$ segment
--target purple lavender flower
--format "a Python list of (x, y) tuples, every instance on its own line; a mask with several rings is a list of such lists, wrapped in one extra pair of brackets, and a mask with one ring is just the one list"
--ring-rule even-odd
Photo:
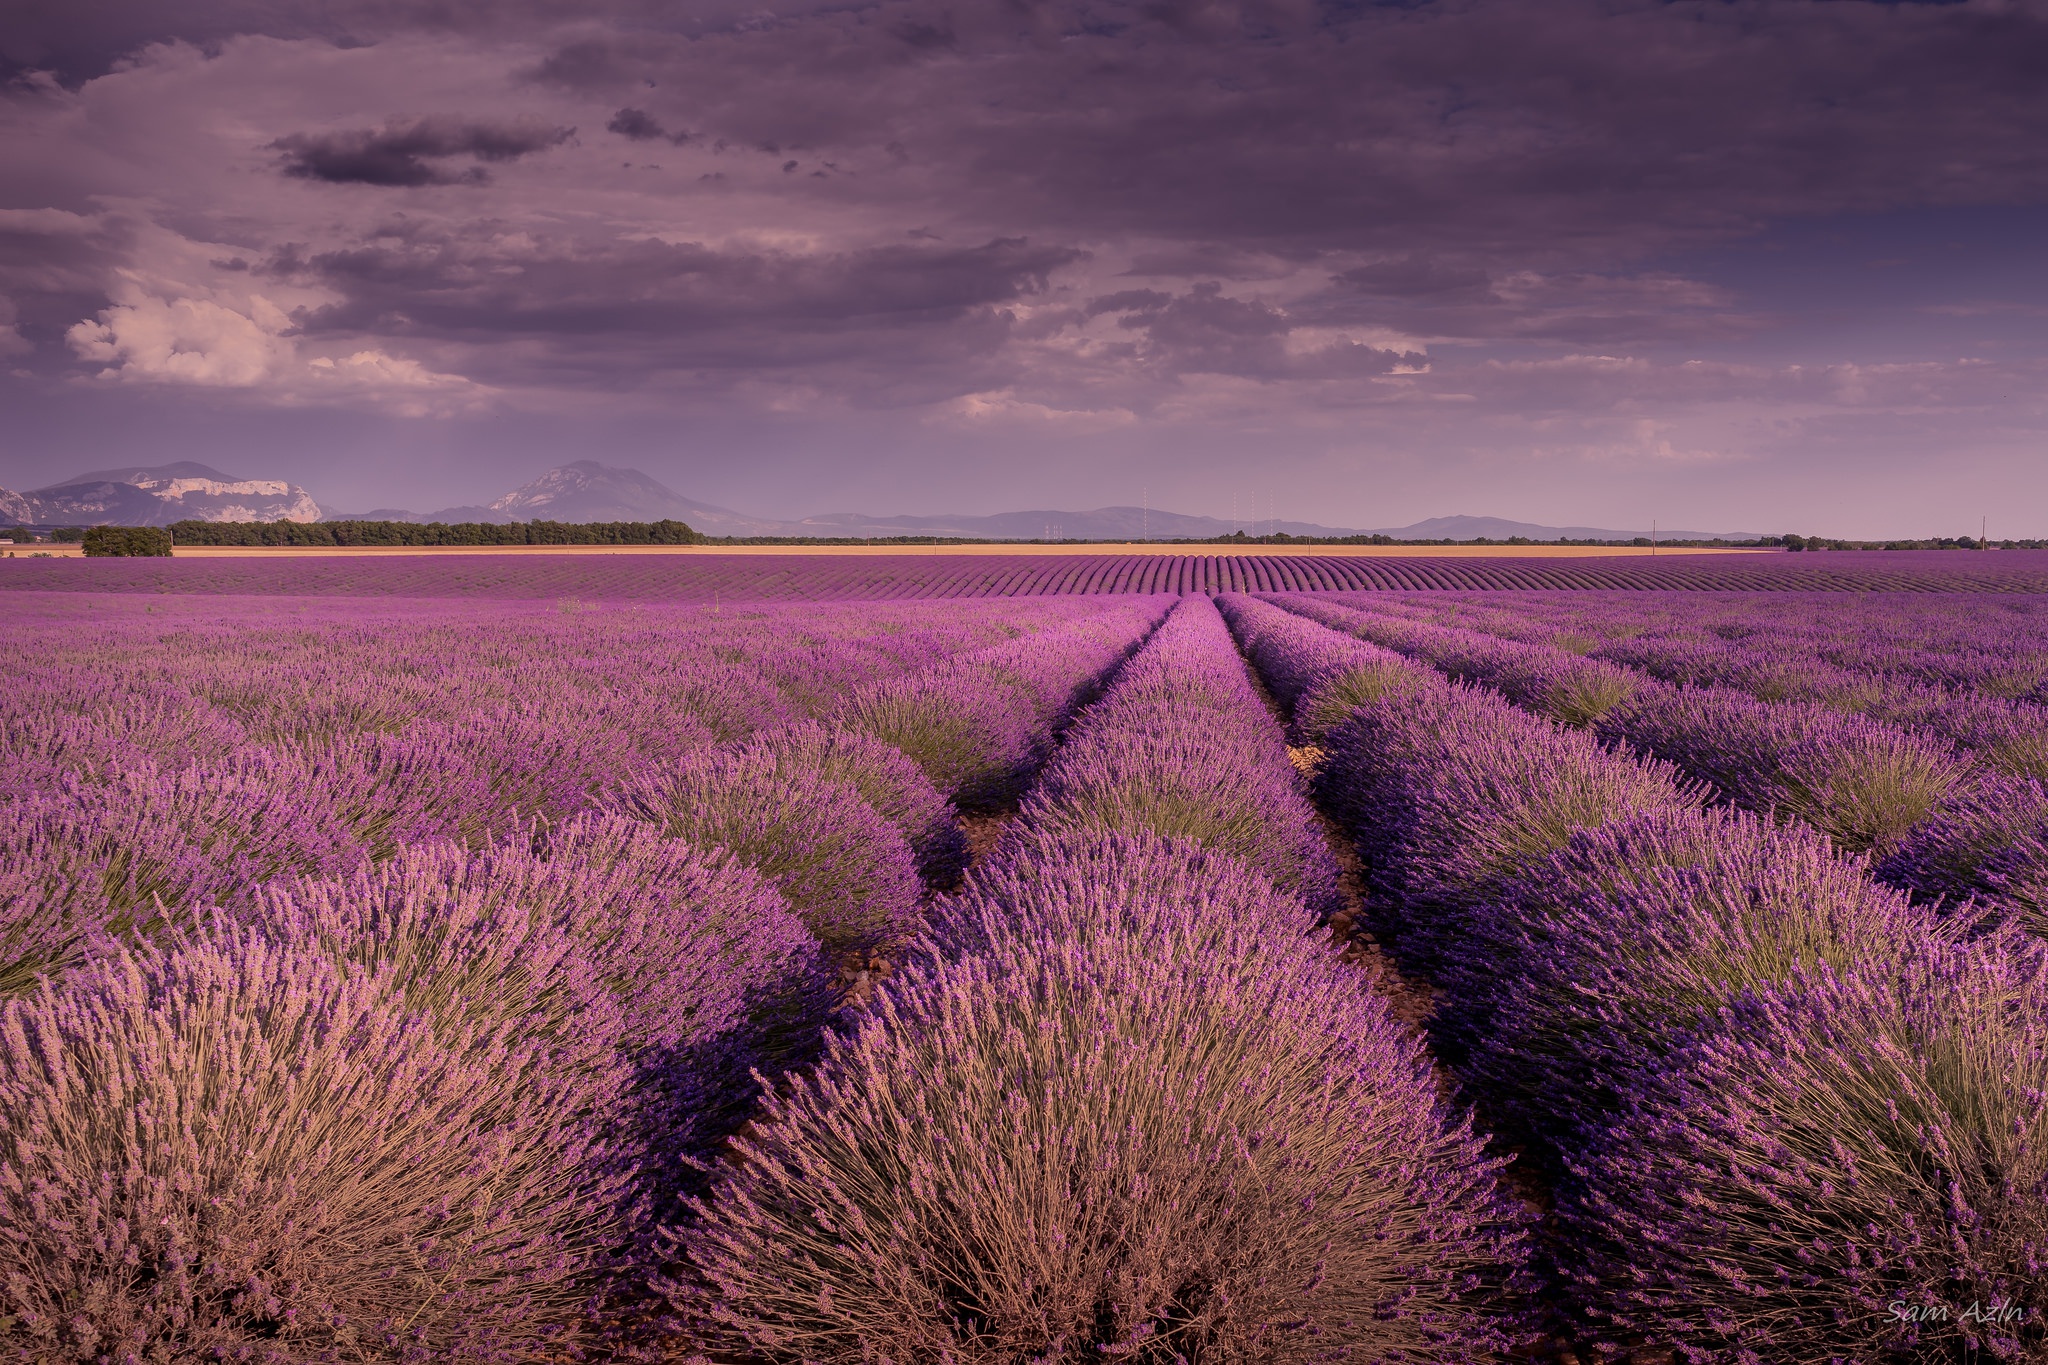
[(1942, 903), (1943, 912), (1972, 920), (1985, 917), (2010, 920), (2035, 934), (2048, 938), (2048, 791), (2035, 779), (1995, 778), (1947, 802), (1917, 827), (1878, 867), (1878, 874), (1925, 901)]
[(1561, 1207), (1576, 1255), (1572, 1279), (1584, 1312), (1618, 1331), (1676, 1345), (1691, 1362), (2035, 1359), (2048, 1344), (2043, 1250), (2048, 1222), (2048, 971), (2040, 945), (2006, 941), (1939, 950), (1843, 975), (1820, 969), (1737, 1000), (1681, 1059), (1635, 1076), (1619, 1116), (1583, 1161)]
[(612, 1251), (635, 1221), (617, 1165), (591, 1124), (610, 1090), (607, 1076), (563, 1070), (517, 1027), (491, 1017), (421, 1026), (407, 994), (385, 972), (350, 970), (323, 952), (217, 924), (168, 944), (124, 946), (0, 1009), (0, 1301), (9, 1343), (28, 1360), (59, 1361), (207, 1359), (522, 1361), (570, 1353), (591, 1334), (590, 1301), (612, 1276)]
[(876, 812), (855, 790), (811, 770), (781, 765), (771, 751), (707, 751), (632, 783), (604, 799), (613, 810), (651, 824), (694, 845), (728, 850), (738, 861), (769, 876), (813, 934), (828, 950), (864, 954), (881, 945), (905, 940), (917, 930), (921, 889), (913, 854), (901, 831)]
[(1941, 936), (1930, 916), (1910, 909), (1900, 893), (1873, 883), (1863, 863), (1838, 857), (1824, 836), (1799, 826), (1775, 826), (1742, 812), (1672, 808), (1575, 832), (1560, 853), (1528, 869), (1492, 906), (1467, 920), (1464, 939), (1445, 950), (1438, 978), (1443, 1002), (1431, 1028), (1462, 1060), (1459, 1072), (1489, 1101), (1490, 1111), (1512, 1119), (1521, 1130), (1570, 1147), (1581, 1129), (1602, 1124), (1638, 1073), (1659, 1068), (1689, 1035), (1745, 989), (1774, 986), (1806, 969), (1880, 970), (1934, 949)]
[(956, 886), (969, 858), (966, 839), (952, 808), (917, 765), (894, 746), (866, 734), (805, 722), (765, 732), (744, 746), (743, 752), (761, 751), (772, 755), (777, 764), (811, 771), (854, 789), (880, 814), (898, 828), (910, 844), (921, 874), (932, 886)]
[[(765, 1122), (678, 1241), (691, 1273), (669, 1290), (678, 1312), (699, 1322), (714, 1349), (775, 1361), (1099, 1359), (1104, 1353), (1192, 1359), (1316, 1360), (1341, 1351), (1362, 1359), (1471, 1361), (1506, 1345), (1512, 1329), (1496, 1294), (1520, 1256), (1520, 1215), (1465, 1125), (1445, 1111), (1416, 1043), (1357, 975), (1302, 937), (1271, 939), (1260, 925), (1220, 923), (1202, 905), (1152, 898), (1120, 902), (1120, 922), (1081, 942), (1021, 933), (953, 964), (911, 968), (885, 986), (850, 1035), (833, 1037), (821, 1068), (767, 1101)], [(1066, 923), (1095, 923), (1097, 909), (1076, 907)]]

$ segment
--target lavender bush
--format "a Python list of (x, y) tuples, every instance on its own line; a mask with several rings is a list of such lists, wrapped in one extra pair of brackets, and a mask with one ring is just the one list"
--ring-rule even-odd
[(0, 1009), (0, 1305), (7, 1342), (24, 1360), (523, 1361), (571, 1353), (586, 1336), (591, 1301), (612, 1273), (606, 1248), (622, 1241), (633, 1214), (588, 1116), (605, 1105), (610, 1078), (565, 1072), (515, 1029), (491, 1020), (425, 1029), (382, 973), (348, 971), (322, 952), (277, 943), (255, 931), (214, 926), (186, 940), (120, 948)]
[[(533, 833), (534, 857), (546, 862), (548, 876), (498, 878), (493, 892), (529, 907), (558, 895), (570, 930), (619, 1006), (617, 1045), (632, 1067), (624, 1129), (640, 1152), (643, 1189), (657, 1217), (673, 1217), (675, 1199), (699, 1188), (722, 1142), (748, 1117), (758, 1093), (757, 1081), (811, 1061), (841, 992), (831, 962), (770, 881), (722, 851), (698, 849), (637, 822), (590, 816)], [(518, 857), (508, 849), (499, 860), (517, 866)]]
[(1323, 679), (1301, 696), (1292, 716), (1292, 728), (1302, 743), (1320, 746), (1332, 730), (1343, 723), (1357, 708), (1385, 697), (1401, 697), (1419, 687), (1416, 670), (1397, 658), (1391, 656), (1347, 666)]
[(967, 808), (1002, 804), (1014, 796), (1040, 753), (1030, 704), (1019, 692), (978, 671), (946, 669), (875, 683), (849, 698), (831, 717), (836, 726), (869, 735), (902, 751), (921, 767), (934, 786)]
[(2035, 779), (2000, 778), (1988, 781), (1947, 803), (1912, 832), (1878, 867), (1879, 875), (1954, 914), (1970, 920), (1985, 915), (2010, 920), (2037, 935), (2048, 937), (2048, 791)]
[(836, 996), (833, 974), (814, 941), (766, 879), (718, 852), (703, 852), (635, 821), (587, 817), (473, 852), (445, 842), (417, 846), (346, 879), (281, 881), (258, 892), (252, 917), (274, 938), (324, 950), (339, 960), (381, 973), (423, 1018), (440, 1027), (497, 1019), (515, 1024), (520, 1037), (548, 1048), (555, 1064), (592, 1075), (629, 1067), (609, 1120), (623, 1155), (636, 1163), (646, 1196), (659, 1203), (698, 1178), (693, 1171), (744, 1117), (754, 1092), (750, 1069), (777, 1070), (808, 1059)]
[(763, 733), (745, 747), (772, 754), (777, 764), (809, 770), (855, 790), (882, 816), (898, 827), (908, 841), (924, 880), (937, 887), (956, 886), (968, 860), (968, 843), (952, 809), (918, 765), (893, 746), (869, 735), (806, 722)]
[(1774, 826), (1739, 811), (1660, 810), (1573, 833), (1563, 850), (1525, 872), (1494, 906), (1468, 920), (1466, 936), (1443, 957), (1441, 1006), (1431, 1028), (1461, 1059), (1461, 1075), (1522, 1130), (1571, 1148), (1581, 1127), (1604, 1123), (1617, 1093), (1643, 1071), (1657, 1068), (1700, 1023), (1746, 989), (1771, 986), (1812, 968), (1866, 969), (1912, 958), (1933, 948), (1939, 936), (1928, 916), (1910, 910), (1901, 893), (1873, 884), (1864, 865), (1837, 857), (1825, 837), (1798, 826)]
[(58, 791), (20, 798), (0, 811), (0, 995), (21, 989), (39, 972), (58, 972), (76, 963), (89, 941), (104, 935), (120, 936), (178, 919), (193, 905), (240, 903), (252, 887), (275, 875), (338, 872), (361, 861), (362, 852), (317, 792), (306, 791), (303, 770), (264, 751), (253, 751), (216, 765), (165, 774), (145, 766), (101, 785), (72, 780)]
[[(1311, 933), (1316, 919), (1299, 897), (1279, 890), (1270, 879), (1241, 860), (1191, 841), (1142, 832), (1026, 827), (1004, 840), (989, 863), (977, 869), (968, 891), (937, 903), (928, 936), (940, 956), (955, 957), (992, 952), (998, 944), (1029, 939), (1085, 944), (1108, 934), (1138, 932), (1147, 905), (1168, 904), (1184, 908), (1188, 917), (1175, 928), (1185, 934), (1213, 933), (1216, 945), (1248, 932), (1282, 944)], [(1201, 951), (1198, 940), (1189, 939), (1190, 950)]]
[(1573, 1276), (1585, 1312), (1616, 1330), (1674, 1343), (1690, 1362), (2037, 1360), (2048, 1346), (2048, 1277), (2048, 971), (2040, 951), (2005, 944), (1924, 953), (1910, 962), (1859, 974), (1814, 973), (1740, 999), (1676, 1066), (1640, 1073), (1620, 1116), (1584, 1163), (1564, 1213), (1584, 1260)]
[(1811, 704), (1762, 704), (1746, 694), (1718, 688), (1662, 689), (1607, 717), (1600, 732), (1641, 748), (1711, 782), (1729, 801), (1759, 812), (1781, 811), (1823, 830), (1848, 852), (1887, 851), (1972, 775), (1969, 762), (1945, 741)]
[(772, 751), (708, 751), (638, 780), (605, 797), (612, 810), (652, 824), (692, 844), (729, 850), (736, 859), (770, 877), (811, 932), (829, 951), (861, 953), (911, 936), (919, 919), (920, 884), (913, 855), (903, 835), (852, 789), (814, 771), (780, 765)]
[(852, 1034), (833, 1038), (821, 1069), (767, 1102), (765, 1123), (679, 1243), (695, 1277), (670, 1292), (713, 1349), (770, 1361), (1085, 1361), (1112, 1355), (1154, 1361), (1473, 1360), (1508, 1341), (1492, 1295), (1519, 1255), (1519, 1214), (1496, 1188), (1496, 1166), (1442, 1106), (1416, 1044), (1359, 979), (1303, 939), (1273, 941), (1249, 926), (1222, 930), (1200, 908), (1160, 899), (1122, 903), (1123, 926), (1084, 943), (1021, 936), (949, 965), (912, 968), (886, 986)]
[[(530, 831), (530, 854), (515, 844), (495, 852), (489, 868), (520, 868), (511, 877), (493, 876), (493, 894), (529, 909), (558, 896), (573, 932), (626, 1012), (624, 1042), (631, 1050), (666, 1049), (692, 1037), (705, 1038), (749, 1028), (816, 1029), (834, 1004), (834, 989), (816, 943), (770, 880), (723, 850), (698, 848), (639, 822), (594, 815)], [(525, 888), (543, 880), (555, 889), (538, 896)], [(546, 869), (545, 876), (519, 867), (528, 857)]]
[(1400, 952), (1421, 963), (1455, 952), (1473, 917), (1497, 900), (1507, 884), (1565, 846), (1575, 831), (1654, 811), (1694, 808), (1700, 799), (1669, 767), (1610, 752), (1585, 731), (1563, 728), (1518, 711), (1496, 694), (1458, 683), (1369, 703), (1328, 736), (1317, 789), (1359, 843), (1369, 881), (1398, 911), (1398, 921), (1381, 921), (1398, 930)]

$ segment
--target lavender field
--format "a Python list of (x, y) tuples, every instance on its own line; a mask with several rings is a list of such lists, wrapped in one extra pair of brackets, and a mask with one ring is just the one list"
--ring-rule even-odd
[(10, 564), (0, 604), (13, 653), (0, 718), (0, 1355), (24, 1361), (924, 1362), (1954, 1362), (2048, 1358), (2048, 600), (2034, 555), (2005, 552), (1589, 561), (1132, 558), (806, 561), (149, 561)]
[(1398, 591), (1631, 591), (2048, 593), (2048, 551), (1922, 551), (1627, 555), (1605, 558), (1492, 556), (1472, 558), (1352, 554), (1332, 545), (1308, 553), (972, 555), (921, 553), (853, 557), (824, 554), (765, 559), (743, 555), (506, 557), (489, 554), (382, 558), (16, 560), (0, 574), (0, 592), (189, 593), (272, 596), (543, 598), (556, 596), (625, 601), (851, 601), (1098, 594)]

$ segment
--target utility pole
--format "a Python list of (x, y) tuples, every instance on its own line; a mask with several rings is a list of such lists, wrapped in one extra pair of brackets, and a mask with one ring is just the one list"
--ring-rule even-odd
[(1657, 550), (1658, 528), (1657, 520), (1653, 517), (1652, 544), (1653, 557), (1655, 557)]

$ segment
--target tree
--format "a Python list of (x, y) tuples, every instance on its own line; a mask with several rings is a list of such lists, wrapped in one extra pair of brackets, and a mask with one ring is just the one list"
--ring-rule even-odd
[(95, 526), (82, 534), (84, 554), (93, 557), (170, 557), (173, 552), (171, 531), (156, 527)]

